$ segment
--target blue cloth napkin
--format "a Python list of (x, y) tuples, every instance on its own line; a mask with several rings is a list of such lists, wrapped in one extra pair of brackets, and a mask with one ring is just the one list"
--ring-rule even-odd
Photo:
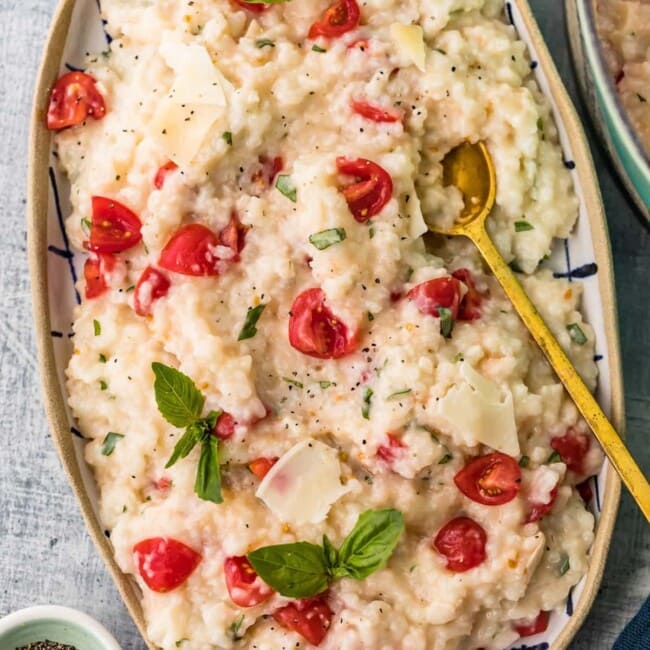
[(650, 650), (650, 598), (648, 598), (638, 613), (628, 624), (615, 642), (612, 650)]

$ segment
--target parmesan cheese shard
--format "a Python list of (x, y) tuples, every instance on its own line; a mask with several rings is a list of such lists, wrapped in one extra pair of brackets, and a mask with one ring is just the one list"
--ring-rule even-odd
[(393, 23), (390, 27), (390, 33), (395, 43), (400, 54), (404, 57), (412, 61), (421, 71), (425, 72), (425, 46), (422, 27), (418, 25), (410, 25), (399, 23)]
[(493, 382), (485, 378), (467, 363), (463, 362), (460, 371), (463, 381), (460, 385), (452, 386), (444, 397), (437, 402), (437, 413), (462, 437), (471, 438), (474, 443), (481, 443), (511, 456), (519, 456), (520, 450), (514, 413), (512, 393), (506, 388), (502, 390)]
[(337, 450), (314, 439), (307, 439), (296, 444), (280, 458), (261, 482), (256, 494), (278, 518), (285, 522), (297, 524), (309, 523), (316, 524), (325, 519), (333, 503), (350, 490), (340, 483), (340, 465)]

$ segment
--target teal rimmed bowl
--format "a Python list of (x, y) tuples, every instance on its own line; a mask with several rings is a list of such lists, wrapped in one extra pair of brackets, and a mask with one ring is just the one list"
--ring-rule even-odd
[(625, 110), (618, 97), (614, 83), (605, 61), (601, 40), (596, 28), (594, 0), (566, 0), (565, 4), (571, 48), (575, 67), (583, 96), (596, 126), (620, 176), (628, 191), (646, 220), (650, 223), (650, 161), (626, 114)]
[(77, 650), (120, 650), (120, 646), (114, 638), (103, 626), (86, 614), (70, 608), (55, 606), (36, 606), (20, 610), (8, 615), (0, 620), (0, 649), (5, 650), (14, 650), (28, 644), (46, 640), (72, 646)]

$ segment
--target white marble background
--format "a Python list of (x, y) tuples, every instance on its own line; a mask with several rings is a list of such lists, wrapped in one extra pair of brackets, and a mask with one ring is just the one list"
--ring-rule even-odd
[[(77, 506), (52, 445), (41, 403), (33, 333), (25, 241), (26, 168), (29, 113), (36, 71), (55, 0), (0, 0), (0, 469), (0, 615), (33, 604), (57, 604), (80, 608), (101, 621), (117, 638), (125, 650), (145, 648), (116, 591), (86, 532)], [(648, 475), (650, 467), (650, 447), (647, 443), (650, 415), (650, 237), (611, 172), (593, 133), (589, 131), (605, 197), (616, 267), (630, 445)], [(623, 498), (603, 584), (592, 612), (571, 648), (575, 650), (610, 649), (616, 636), (650, 592), (650, 530), (626, 493)], [(560, 0), (531, 0), (570, 91), (575, 92)]]

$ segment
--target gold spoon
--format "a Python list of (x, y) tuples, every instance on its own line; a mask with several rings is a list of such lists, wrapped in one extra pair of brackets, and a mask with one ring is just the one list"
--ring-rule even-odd
[(451, 150), (442, 161), (444, 185), (455, 185), (463, 193), (464, 207), (454, 224), (449, 227), (431, 227), (432, 231), (447, 235), (462, 235), (470, 239), (476, 246), (537, 343), (544, 353), (569, 394), (594, 433), (611, 462), (646, 517), (650, 522), (650, 485), (623, 442), (523, 289), (521, 285), (489, 237), (485, 225), (486, 219), (493, 207), (496, 195), (496, 177), (493, 162), (484, 142), (475, 144), (464, 143)]

